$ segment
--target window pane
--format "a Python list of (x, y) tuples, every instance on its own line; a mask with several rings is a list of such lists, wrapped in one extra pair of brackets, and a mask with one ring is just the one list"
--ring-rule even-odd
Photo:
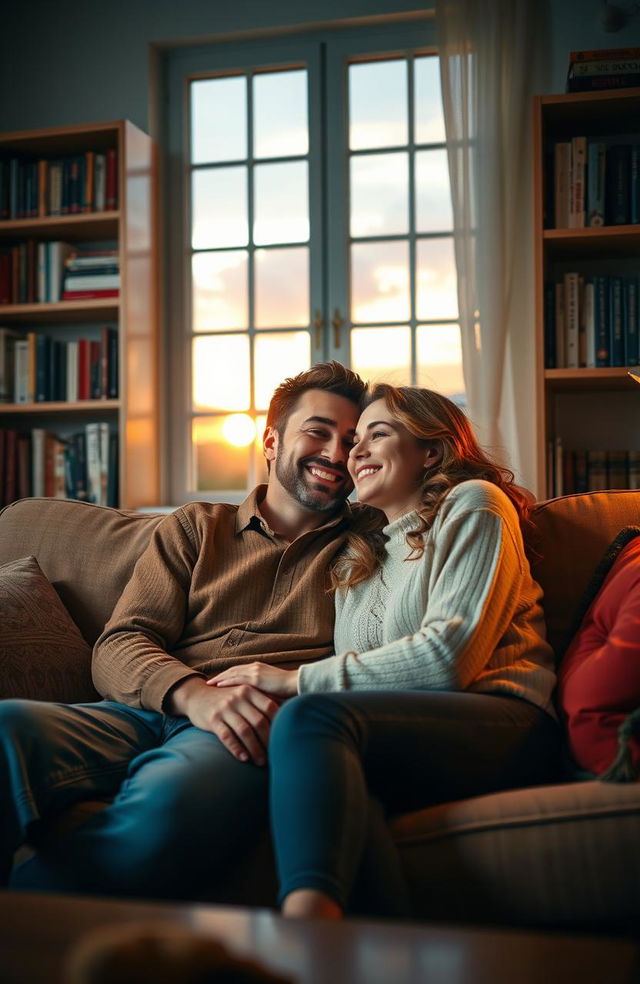
[(458, 318), (457, 287), (457, 280), (452, 237), (417, 241), (417, 317), (424, 320), (453, 319)]
[(254, 77), (254, 147), (253, 152), (255, 157), (279, 157), (308, 154), (308, 146), (307, 74), (306, 70), (297, 70), (259, 74)]
[(191, 159), (194, 164), (247, 158), (246, 77), (230, 77), (194, 81), (191, 85)]
[(464, 405), (466, 403), (464, 379), (462, 369), (462, 354), (459, 324), (435, 325), (420, 325), (417, 329), (417, 385), (438, 391)]
[(415, 97), (415, 143), (433, 143), (445, 141), (445, 131), (441, 92), (439, 60), (437, 56), (430, 56), (416, 58), (414, 79)]
[(199, 249), (247, 245), (248, 239), (246, 167), (241, 167), (206, 169), (192, 172), (192, 248)]
[(409, 296), (409, 253), (408, 242), (369, 243), (353, 244), (351, 248), (351, 298), (352, 322), (383, 322), (408, 320), (410, 311)]
[(408, 139), (407, 118), (407, 62), (403, 59), (350, 65), (349, 70), (349, 145), (352, 150), (401, 145), (406, 144)]
[(255, 183), (255, 216), (253, 236), (255, 244), (263, 244), (308, 241), (309, 234), (308, 166), (306, 161), (260, 165), (256, 166), (254, 171)]
[(194, 409), (207, 409), (240, 411), (249, 409), (250, 400), (249, 385), (249, 340), (245, 334), (193, 338), (192, 365), (193, 405)]
[(418, 232), (434, 232), (449, 231), (453, 229), (453, 220), (447, 154), (445, 150), (418, 151), (415, 156), (416, 164), (416, 220)]
[(275, 327), (295, 327), (309, 324), (309, 252), (306, 246), (286, 249), (255, 250), (255, 288), (256, 326), (260, 328)]
[(201, 253), (193, 255), (192, 262), (193, 289), (192, 298), (192, 315), (194, 332), (213, 331), (234, 328), (246, 328), (248, 324), (248, 265), (247, 254), (245, 250), (216, 253)]
[(351, 365), (365, 380), (390, 382), (395, 385), (411, 385), (411, 364), (410, 333), (408, 327), (378, 328), (352, 329), (351, 334)]
[(408, 155), (404, 153), (394, 153), (351, 157), (351, 236), (389, 235), (408, 233)]
[(192, 424), (192, 436), (194, 453), (195, 479), (195, 489), (199, 492), (235, 489), (244, 489), (247, 485), (249, 463), (253, 450), (251, 442), (244, 446), (238, 446), (227, 439), (229, 417), (195, 417)]
[(303, 332), (275, 333), (261, 334), (256, 337), (255, 346), (255, 406), (259, 409), (267, 409), (275, 388), (287, 377), (293, 376), (310, 367), (310, 336), (308, 331)]

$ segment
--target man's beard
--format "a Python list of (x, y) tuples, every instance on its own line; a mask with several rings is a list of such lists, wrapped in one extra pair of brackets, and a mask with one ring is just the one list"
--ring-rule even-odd
[[(350, 490), (348, 484), (341, 482), (332, 493), (327, 482), (313, 483), (311, 477), (305, 468), (313, 463), (322, 469), (327, 464), (322, 459), (313, 457), (302, 459), (296, 462), (286, 455), (286, 449), (280, 444), (275, 462), (275, 469), (276, 475), (282, 487), (301, 505), (313, 511), (324, 512), (334, 511), (345, 501)], [(334, 471), (337, 466), (332, 466)]]

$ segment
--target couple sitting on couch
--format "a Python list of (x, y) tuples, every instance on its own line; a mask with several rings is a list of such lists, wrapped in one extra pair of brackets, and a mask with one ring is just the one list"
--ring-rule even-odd
[[(264, 442), (269, 478), (240, 505), (191, 503), (162, 519), (94, 649), (92, 671), (102, 702), (70, 705), (21, 700), (0, 701), (0, 780), (3, 876), (16, 888), (170, 898), (199, 898), (271, 823), (284, 914), (338, 917), (347, 910), (369, 845), (375, 844), (376, 869), (384, 880), (389, 912), (407, 912), (403, 877), (384, 815), (490, 791), (545, 782), (558, 756), (558, 730), (552, 707), (553, 656), (545, 640), (539, 588), (531, 576), (520, 530), (528, 511), (510, 475), (480, 451), (465, 415), (449, 400), (431, 391), (380, 385), (368, 391), (359, 377), (335, 362), (314, 367), (278, 387), (270, 405)], [(37, 837), (44, 821), (80, 799), (112, 800), (104, 810), (55, 841)], [(11, 870), (13, 853), (24, 841), (38, 845), (37, 854)], [(362, 506), (345, 502), (354, 483)]]

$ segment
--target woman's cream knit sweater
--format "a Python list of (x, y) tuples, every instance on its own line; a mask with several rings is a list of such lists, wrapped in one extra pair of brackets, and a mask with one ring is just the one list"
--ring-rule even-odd
[(387, 553), (382, 567), (370, 580), (336, 594), (335, 655), (300, 667), (299, 691), (384, 690), (436, 690), (510, 694), (526, 699), (553, 714), (551, 696), (555, 683), (553, 653), (546, 641), (540, 590), (530, 573), (516, 511), (506, 495), (491, 483), (473, 479), (454, 487), (444, 500), (431, 529), (424, 535), (425, 549), (419, 560), (410, 560), (406, 532), (417, 527), (417, 513), (409, 512), (385, 527)]

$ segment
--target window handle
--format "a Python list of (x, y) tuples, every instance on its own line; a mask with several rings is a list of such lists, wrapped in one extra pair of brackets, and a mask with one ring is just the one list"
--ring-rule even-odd
[(341, 344), (341, 330), (345, 320), (342, 317), (338, 308), (336, 306), (331, 323), (334, 331), (334, 347), (339, 348)]
[(322, 314), (319, 309), (316, 309), (313, 325), (315, 342), (315, 347), (318, 351), (322, 349), (324, 329), (324, 319)]

